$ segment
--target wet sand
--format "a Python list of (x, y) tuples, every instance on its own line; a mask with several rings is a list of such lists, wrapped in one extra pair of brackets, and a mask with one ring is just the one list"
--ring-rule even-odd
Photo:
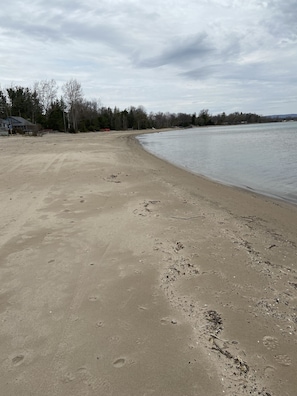
[(130, 395), (210, 395), (235, 395), (296, 395), (297, 343), (297, 206), (218, 184), (179, 169), (145, 152), (130, 133), (111, 132), (73, 135), (55, 134), (38, 137), (12, 137), (0, 139), (0, 221), (0, 350), (1, 354), (0, 387), (2, 395)]

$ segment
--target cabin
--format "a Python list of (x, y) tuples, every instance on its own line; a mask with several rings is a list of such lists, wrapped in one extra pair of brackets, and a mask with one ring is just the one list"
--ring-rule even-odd
[(28, 121), (22, 117), (12, 116), (11, 116), (6, 119), (6, 120), (10, 126), (10, 130), (11, 129), (13, 133), (24, 133), (32, 131), (35, 125), (29, 121)]
[(0, 136), (8, 136), (9, 134), (9, 122), (6, 120), (0, 118)]

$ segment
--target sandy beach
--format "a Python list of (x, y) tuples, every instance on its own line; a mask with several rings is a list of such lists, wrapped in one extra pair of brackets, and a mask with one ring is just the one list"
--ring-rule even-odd
[(42, 137), (0, 137), (0, 225), (0, 394), (4, 396), (118, 396), (190, 396), (249, 395), (272, 396), (295, 396), (297, 387), (297, 207), (246, 191), (221, 185), (189, 173), (165, 162), (144, 151), (135, 139), (136, 133), (111, 132), (72, 135), (68, 134), (49, 134)]

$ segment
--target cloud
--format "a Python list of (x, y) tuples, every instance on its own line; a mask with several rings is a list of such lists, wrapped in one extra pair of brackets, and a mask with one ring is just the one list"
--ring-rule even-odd
[(91, 98), (98, 97), (107, 105), (127, 106), (143, 104), (150, 110), (199, 111), (199, 102), (203, 108), (207, 104), (212, 112), (222, 109), (227, 112), (237, 106), (248, 106), (237, 110), (248, 111), (260, 109), (270, 114), (275, 105), (280, 107), (280, 112), (294, 112), (297, 100), (292, 84), (296, 83), (297, 0), (250, 0), (246, 2), (239, 0), (167, 0), (144, 2), (133, 0), (70, 0), (33, 0), (28, 3), (12, 0), (1, 5), (2, 14), (6, 16), (1, 20), (0, 35), (0, 83), (2, 87), (14, 82), (28, 86), (38, 80), (46, 78), (55, 78), (60, 86), (72, 77), (78, 79), (82, 84), (86, 95)]
[(206, 33), (200, 33), (195, 36), (192, 36), (180, 39), (173, 40), (171, 39), (170, 41), (159, 55), (152, 57), (145, 58), (139, 61), (138, 64), (143, 67), (158, 67), (166, 65), (173, 65), (180, 66), (204, 59), (210, 56), (210, 54), (214, 52), (214, 49), (209, 41)]
[(297, 26), (296, 22), (297, 18), (297, 0), (288, 0), (284, 1), (274, 0), (269, 0), (268, 3), (270, 11), (267, 15), (267, 17), (263, 18), (263, 22), (271, 34), (278, 40), (292, 40), (297, 42)]

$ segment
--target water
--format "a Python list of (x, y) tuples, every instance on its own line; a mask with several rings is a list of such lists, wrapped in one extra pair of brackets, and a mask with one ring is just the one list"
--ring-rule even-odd
[(276, 123), (200, 128), (177, 130), (138, 136), (139, 140), (146, 150), (170, 162), (197, 174), (202, 175), (225, 184), (250, 189), (262, 194), (278, 198), (297, 204), (297, 122), (289, 122), (285, 123)]

